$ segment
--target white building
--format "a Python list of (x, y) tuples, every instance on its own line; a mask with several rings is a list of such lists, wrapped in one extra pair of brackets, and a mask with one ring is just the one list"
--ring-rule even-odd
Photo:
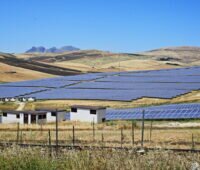
[(87, 106), (77, 105), (73, 105), (75, 106), (71, 106), (70, 119), (71, 120), (79, 121), (90, 122), (98, 123), (106, 121), (105, 120), (106, 109), (105, 107), (93, 106)]
[[(0, 117), (0, 123), (12, 123), (29, 124), (41, 124), (51, 122), (55, 122), (56, 120), (56, 112), (42, 111), (4, 111)], [(64, 120), (66, 112), (58, 112), (58, 121), (60, 121)]]

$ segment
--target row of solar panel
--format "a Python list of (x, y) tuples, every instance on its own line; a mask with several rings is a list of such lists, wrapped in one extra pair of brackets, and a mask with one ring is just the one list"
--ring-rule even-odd
[[(186, 104), (173, 104), (157, 106), (145, 107), (134, 108), (122, 109), (107, 109), (106, 114), (106, 120), (141, 120), (143, 116), (143, 110), (144, 112), (144, 118), (148, 120), (149, 119), (159, 119), (159, 120), (163, 119), (167, 120), (168, 119), (196, 119), (200, 118), (200, 103), (190, 103)], [(70, 120), (70, 114), (69, 112), (66, 116), (66, 120)]]
[(173, 69), (167, 69), (157, 70), (143, 71), (133, 72), (135, 71), (125, 72), (120, 73), (120, 76), (177, 76), (186, 75), (184, 76), (189, 75), (187, 76), (194, 75), (200, 75), (200, 67), (198, 66), (194, 67), (183, 68)]
[(147, 111), (152, 111), (152, 109), (155, 113), (155, 111), (166, 110), (172, 110), (176, 111), (183, 110), (191, 110), (200, 109), (200, 103), (186, 103), (182, 104), (171, 104), (155, 106), (144, 107), (132, 108), (120, 109), (114, 110), (112, 109), (108, 109), (110, 113), (113, 110), (116, 114), (116, 110), (118, 112), (124, 112), (122, 113), (129, 112), (127, 113), (132, 112), (136, 112), (140, 111), (140, 112), (144, 110)]
[[(153, 111), (153, 109), (151, 112), (147, 111), (144, 112), (144, 119), (147, 120), (164, 120), (171, 119), (169, 120), (178, 119), (199, 119), (200, 117), (200, 107), (199, 109), (191, 110), (193, 109), (187, 110), (177, 110), (174, 112), (170, 111), (172, 110), (156, 111), (157, 110)], [(115, 112), (110, 112), (110, 110), (108, 110), (105, 116), (106, 120), (139, 120), (143, 119), (143, 116), (142, 112), (123, 112), (119, 114), (116, 110)], [(68, 113), (65, 118), (66, 120), (70, 120), (70, 113)]]
[[(129, 77), (115, 76), (119, 73), (92, 73), (94, 74), (89, 74), (73, 76), (69, 76), (52, 78), (39, 80), (18, 82), (5, 84), (0, 85), (0, 97), (12, 97), (34, 93), (28, 96), (31, 97), (35, 97), (39, 99), (86, 99), (109, 100), (123, 100), (127, 101), (139, 98), (146, 97), (169, 98), (179, 95), (187, 93), (193, 90), (199, 89), (200, 85), (200, 76), (181, 76), (170, 78), (172, 77), (157, 77), (157, 79), (154, 77), (149, 77), (145, 78), (145, 81), (149, 81), (152, 80), (156, 82), (158, 80), (173, 81), (195, 82), (197, 83), (143, 83), (139, 81), (144, 81), (143, 78), (134, 77), (130, 79)], [(174, 75), (175, 75), (177, 70), (185, 73), (189, 70), (195, 74), (200, 74), (196, 72), (200, 67), (196, 67), (188, 69), (177, 69), (167, 70), (167, 72), (175, 72)], [(65, 86), (69, 89), (59, 88), (61, 89), (50, 89), (44, 92), (36, 93), (34, 92), (41, 91), (39, 88), (33, 88), (33, 86), (38, 87), (52, 87), (57, 88)], [(131, 72), (126, 74), (136, 75), (140, 73), (144, 74), (154, 72), (164, 72), (162, 71), (142, 71), (140, 72)], [(128, 83), (135, 79), (139, 83)], [(100, 82), (108, 79), (113, 82)], [(97, 81), (88, 83), (83, 81), (92, 81), (90, 80)], [(8, 86), (21, 86), (18, 87), (8, 88)], [(45, 88), (41, 88), (42, 90), (46, 90)], [(101, 88), (99, 89), (91, 89), (93, 88)], [(28, 88), (22, 88), (23, 86)], [(78, 88), (76, 89), (70, 89), (72, 88)], [(80, 89), (85, 88), (87, 89)]]
[(174, 90), (178, 89), (183, 90), (185, 89), (190, 90), (200, 89), (200, 83), (133, 83), (125, 82), (127, 83), (121, 82), (82, 82), (84, 83), (79, 83), (75, 85), (67, 87), (70, 88), (75, 88), (79, 89), (83, 88), (90, 89), (94, 88), (98, 89), (163, 89), (167, 90), (167, 89), (171, 90), (175, 89)]
[(24, 96), (27, 97), (34, 97), (37, 99), (79, 99), (98, 100), (113, 100), (128, 101), (144, 97), (164, 98), (170, 98), (190, 92), (190, 90), (156, 90), (158, 89), (150, 90), (146, 89), (142, 90), (116, 90), (108, 89), (110, 90), (102, 89), (67, 89), (61, 88), (63, 89), (54, 89), (46, 91), (39, 93), (33, 93), (35, 94)]
[(142, 119), (144, 112), (144, 118), (147, 119), (189, 119), (200, 118), (200, 103), (191, 103), (187, 104), (173, 104), (157, 106), (145, 107), (136, 108), (118, 109), (107, 109), (106, 115), (106, 119), (109, 120), (118, 120), (120, 119), (129, 120), (136, 119), (134, 120)]
[(27, 88), (21, 87), (0, 87), (0, 98), (12, 97), (16, 97), (22, 95), (31, 95), (32, 93), (41, 92), (47, 90), (46, 88), (32, 87)]
[(1, 84), (0, 87), (3, 86), (23, 87), (51, 87), (56, 88), (69, 85), (75, 84), (80, 81), (92, 80), (95, 79), (93, 80), (103, 77), (93, 74), (86, 74), (84, 75), (68, 76), (52, 78), (42, 79), (38, 80), (26, 81), (17, 82)]
[(109, 76), (111, 77), (102, 78), (96, 81), (105, 82), (130, 82), (134, 83), (138, 82), (145, 83), (151, 83), (155, 82), (160, 83), (200, 83), (200, 76), (175, 76), (173, 77), (169, 76), (165, 76), (153, 77), (149, 76), (145, 77), (133, 77), (117, 76)]

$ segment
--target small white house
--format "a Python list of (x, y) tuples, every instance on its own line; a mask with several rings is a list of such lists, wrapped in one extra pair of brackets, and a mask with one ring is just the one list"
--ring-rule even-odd
[[(55, 122), (56, 120), (56, 112), (40, 111), (4, 111), (0, 117), (0, 123), (12, 123), (29, 124), (41, 124), (51, 122)], [(58, 112), (58, 121), (60, 121), (64, 120), (66, 112)]]
[(17, 99), (13, 97), (8, 100), (11, 102), (15, 102), (16, 100)]
[(89, 122), (100, 123), (105, 121), (106, 108), (105, 107), (93, 106), (87, 106), (77, 105), (73, 105), (72, 107), (71, 105), (70, 120), (77, 121)]
[(7, 96), (6, 98), (2, 98), (1, 101), (5, 102), (9, 102), (10, 100)]
[(32, 97), (28, 97), (30, 98), (27, 98), (27, 101), (31, 102), (36, 101), (36, 98)]
[(28, 99), (24, 97), (21, 97), (17, 99), (21, 102), (26, 102)]

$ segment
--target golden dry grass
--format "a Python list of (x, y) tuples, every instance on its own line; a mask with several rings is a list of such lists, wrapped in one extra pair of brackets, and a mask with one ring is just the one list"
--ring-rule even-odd
[(18, 104), (14, 103), (0, 103), (0, 111), (3, 110), (16, 110), (18, 106)]
[[(77, 145), (102, 146), (102, 144), (105, 146), (110, 146), (121, 147), (121, 127), (123, 130), (123, 136), (122, 145), (125, 147), (131, 147), (133, 143), (132, 142), (132, 123), (129, 121), (122, 121), (108, 122), (100, 124), (95, 125), (95, 136), (93, 136), (93, 128), (91, 123), (73, 122), (67, 121), (59, 123), (59, 136), (60, 144), (72, 144), (72, 126), (76, 127), (75, 128), (75, 139)], [(184, 148), (190, 149), (192, 146), (192, 135), (193, 133), (195, 149), (200, 149), (200, 136), (199, 127), (193, 128), (163, 128), (161, 129), (156, 127), (156, 123), (162, 125), (163, 121), (153, 122), (153, 128), (151, 134), (151, 142), (150, 139), (150, 122), (145, 122), (144, 141), (144, 146), (148, 147), (171, 148)], [(44, 143), (48, 144), (48, 130), (51, 129), (51, 138), (53, 143), (55, 143), (55, 123), (50, 124), (42, 125), (20, 125), (20, 134), (20, 139), (24, 143)], [(5, 131), (10, 129), (17, 129), (17, 124), (11, 124), (7, 126), (2, 124), (0, 127), (0, 141), (15, 141), (17, 137), (17, 131)], [(134, 131), (134, 147), (141, 146), (141, 122), (137, 121)], [(103, 142), (102, 139), (102, 134), (103, 136)], [(39, 131), (34, 131), (37, 129)]]
[[(55, 77), (52, 75), (48, 74), (27, 69), (25, 69), (17, 67), (11, 66), (6, 64), (0, 63), (0, 69), (1, 67), (0, 72), (1, 76), (0, 77), (0, 81), (5, 82), (12, 82), (26, 80), (38, 79), (42, 78)], [(17, 72), (15, 73), (9, 73), (11, 72)]]

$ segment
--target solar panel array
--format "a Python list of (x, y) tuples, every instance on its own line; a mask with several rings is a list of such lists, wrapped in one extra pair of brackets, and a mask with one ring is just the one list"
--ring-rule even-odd
[[(144, 112), (144, 118), (147, 120), (164, 120), (182, 119), (199, 119), (200, 117), (200, 104), (196, 103), (191, 103), (187, 104), (176, 104), (166, 105), (156, 106), (137, 108), (117, 109), (107, 109), (105, 118), (107, 119), (105, 120), (141, 120), (143, 115), (143, 110)], [(65, 118), (66, 120), (70, 120), (70, 113), (67, 113)]]
[(37, 88), (31, 87), (27, 88), (21, 87), (0, 87), (0, 98), (13, 97), (17, 97), (21, 95), (27, 95), (32, 93), (41, 92), (47, 89), (43, 88)]
[(143, 110), (144, 112), (144, 119), (148, 120), (149, 119), (194, 119), (200, 118), (200, 104), (174, 104), (170, 105), (156, 106), (140, 108), (120, 109), (108, 109), (106, 113), (106, 120), (141, 120), (143, 115)]
[[(138, 71), (110, 73), (95, 73), (85, 74), (73, 76), (64, 76), (53, 78), (43, 79), (39, 80), (16, 82), (12, 83), (0, 84), (0, 90), (6, 87), (10, 87), (12, 93), (7, 91), (3, 92), (0, 91), (0, 96), (4, 97), (8, 96), (13, 97), (20, 95), (24, 95), (24, 97), (36, 97), (36, 99), (66, 99), (107, 100), (111, 100), (130, 101), (136, 99), (145, 97), (162, 98), (170, 98), (174, 97), (191, 92), (193, 90), (200, 90), (200, 67), (191, 67), (189, 68), (171, 69), (165, 70), (143, 71)], [(33, 87), (42, 88), (46, 89), (46, 91), (38, 92), (36, 93)], [(18, 88), (22, 90), (16, 90), (15, 87), (25, 87), (23, 88)], [(30, 90), (30, 93), (25, 92)]]
[(175, 97), (178, 95), (184, 94), (190, 92), (190, 90), (159, 90), (155, 89), (151, 90), (146, 89), (142, 90), (127, 90), (99, 89), (67, 89), (63, 88), (61, 89), (54, 89), (46, 91), (41, 93), (37, 93), (26, 96), (27, 97), (34, 97), (37, 99), (42, 99), (40, 100), (49, 99), (78, 99), (97, 100), (104, 100), (123, 101), (131, 101), (131, 100), (140, 98), (145, 97), (164, 98), (170, 98)]
[(131, 82), (133, 83), (120, 81), (118, 82), (85, 82), (73, 85), (74, 86), (69, 86), (69, 88), (78, 89), (120, 89), (131, 89), (135, 90), (142, 89), (157, 89), (174, 90), (186, 90), (199, 89), (200, 87), (200, 83), (141, 83)]

